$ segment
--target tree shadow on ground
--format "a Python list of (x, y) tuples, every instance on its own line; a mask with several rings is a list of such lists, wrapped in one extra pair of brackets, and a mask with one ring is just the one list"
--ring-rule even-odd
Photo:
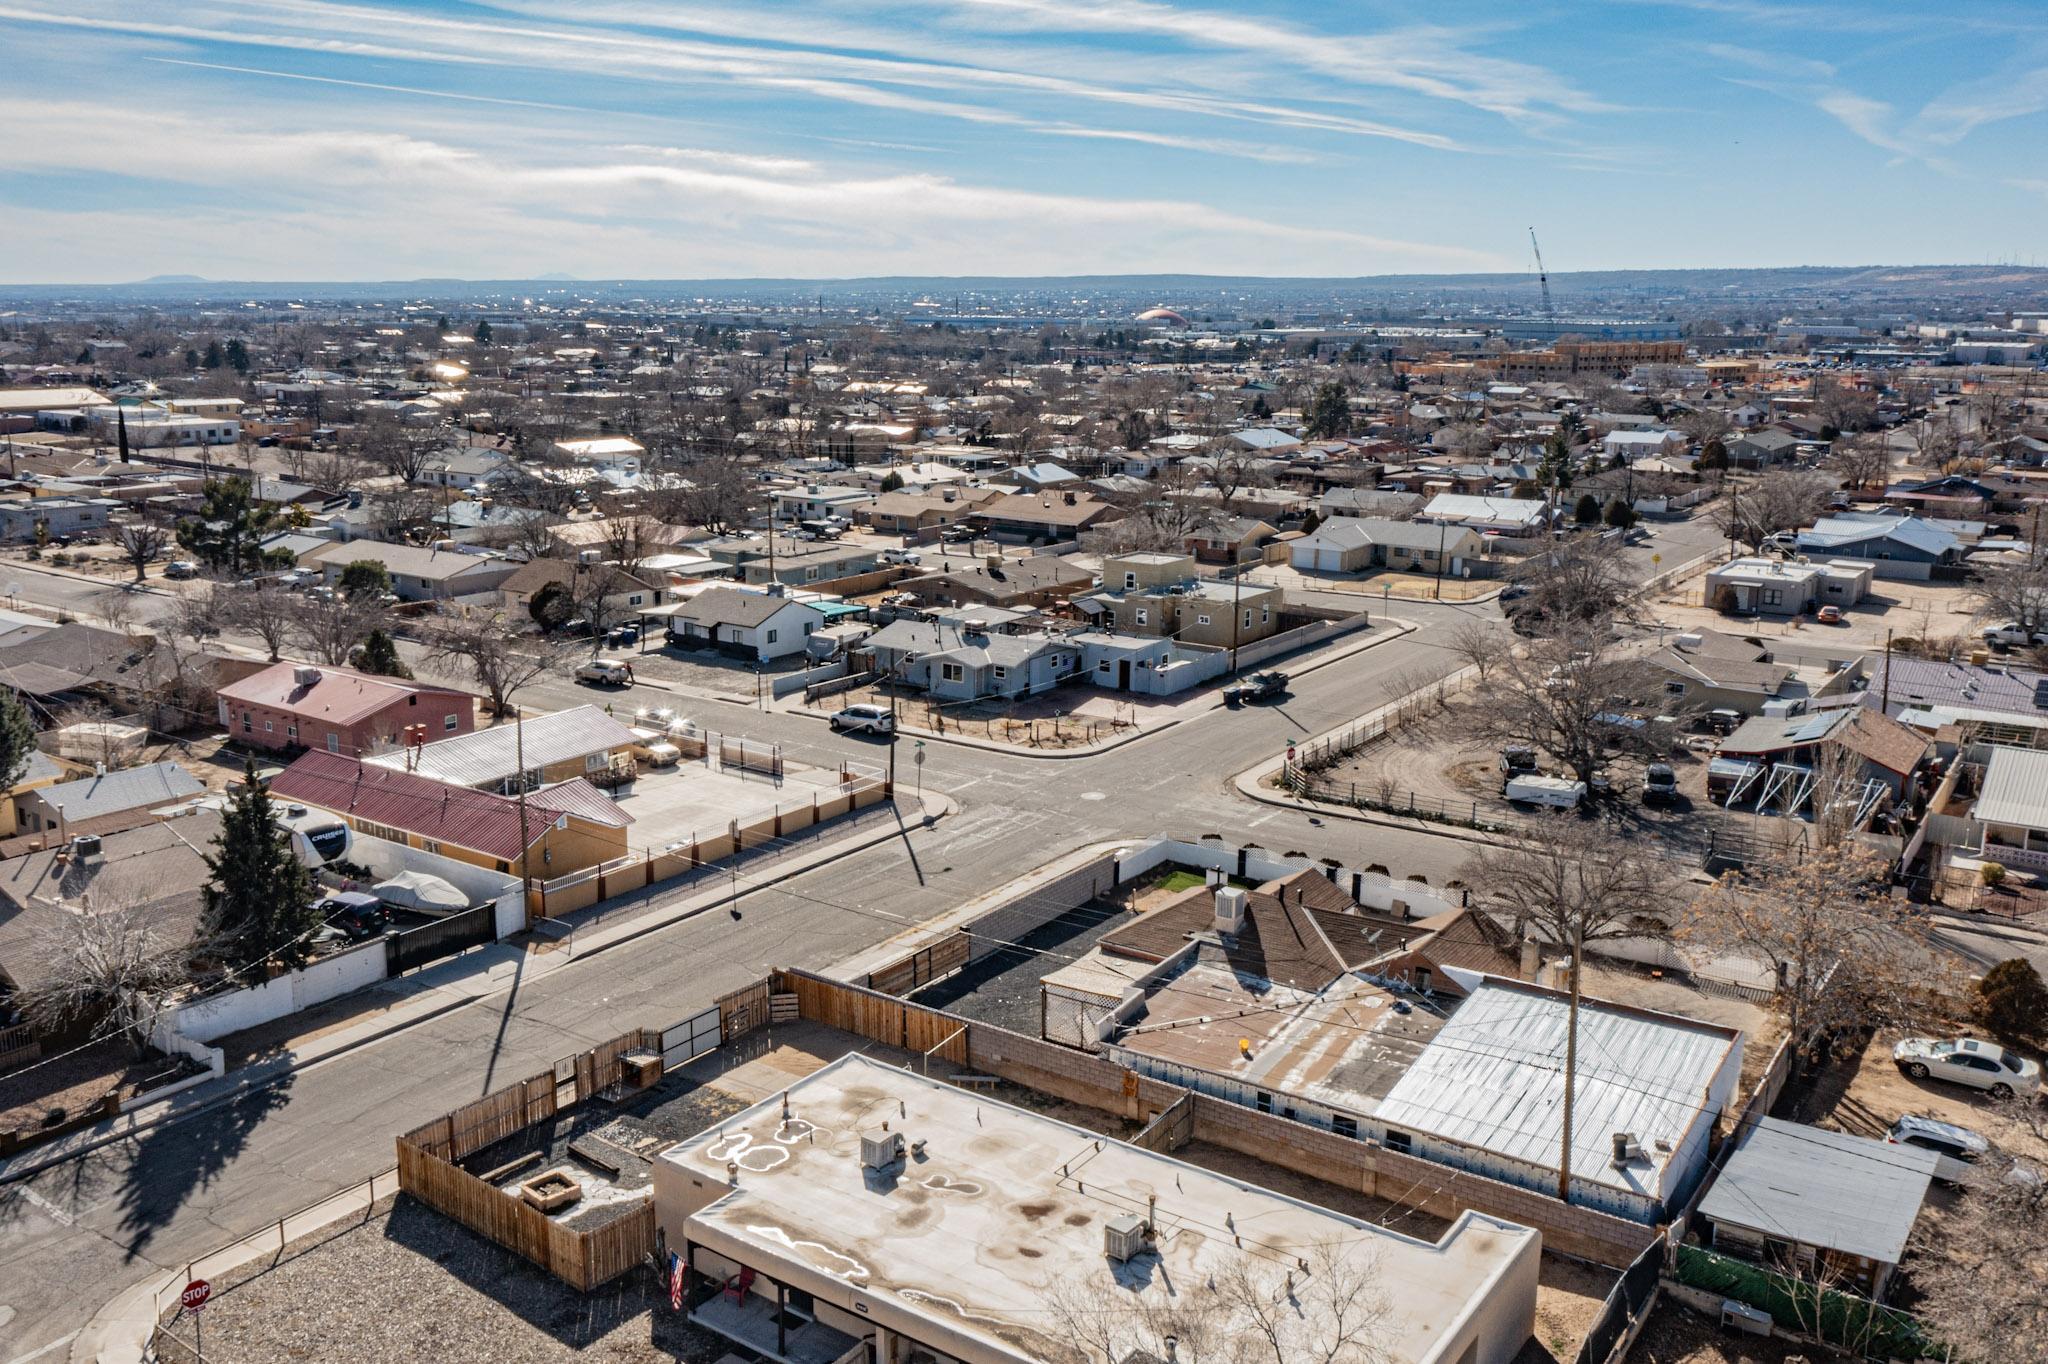
[(294, 1077), (288, 1072), (279, 1079), (190, 1118), (158, 1124), (133, 1140), (119, 1196), (121, 1215), (117, 1238), (130, 1260), (142, 1257), (153, 1241), (195, 1194), (208, 1189), (240, 1153), (263, 1123), (288, 1105)]

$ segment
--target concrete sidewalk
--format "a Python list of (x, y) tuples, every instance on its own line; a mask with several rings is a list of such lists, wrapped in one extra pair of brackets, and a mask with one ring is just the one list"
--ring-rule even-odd
[(572, 967), (576, 962), (734, 901), (838, 858), (899, 837), (911, 827), (930, 827), (959, 808), (948, 797), (930, 792), (920, 798), (898, 792), (897, 808), (902, 817), (762, 867), (736, 883), (731, 879), (614, 922), (601, 921), (583, 930), (572, 930), (555, 950), (537, 950), (509, 941), (482, 947), (365, 991), (399, 995), (403, 1001), (358, 1024), (320, 1030), (282, 1043), (277, 1054), (53, 1143), (27, 1151), (0, 1166), (0, 1186), (157, 1125), (193, 1117), (290, 1074), (438, 1016)]

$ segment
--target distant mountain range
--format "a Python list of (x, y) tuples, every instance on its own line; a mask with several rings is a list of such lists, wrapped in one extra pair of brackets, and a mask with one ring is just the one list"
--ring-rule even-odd
[[(1256, 307), (1263, 299), (1279, 303), (1409, 302), (1424, 294), (1442, 298), (1534, 295), (1535, 277), (1519, 272), (1338, 277), (1266, 277), (1177, 274), (1040, 276), (666, 279), (577, 279), (561, 274), (502, 280), (426, 279), (371, 281), (228, 281), (174, 273), (116, 285), (0, 285), (0, 299), (23, 302), (191, 303), (260, 301), (346, 303), (394, 299), (483, 307), (525, 297), (613, 302), (687, 297), (783, 304), (822, 297), (830, 305), (931, 300), (943, 310), (992, 311), (1030, 298), (1042, 303), (1082, 295), (1101, 303), (1141, 299), (1165, 303), (1195, 298), (1204, 309)], [(2034, 297), (2048, 300), (2048, 269), (2014, 266), (1872, 266), (1588, 271), (1551, 275), (1552, 293), (1650, 309), (1658, 305), (1767, 298), (1793, 301)]]

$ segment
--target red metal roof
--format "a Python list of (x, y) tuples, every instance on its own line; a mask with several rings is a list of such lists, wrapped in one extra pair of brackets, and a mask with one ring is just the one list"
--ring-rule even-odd
[[(305, 754), (270, 782), (270, 792), (277, 800), (297, 802), (389, 826), (508, 861), (517, 858), (522, 850), (518, 802), (513, 798), (441, 782), (414, 774), (366, 764), (344, 755), (313, 751)], [(538, 841), (559, 816), (568, 815), (611, 827), (624, 827), (632, 817), (581, 777), (527, 795), (527, 847)]]

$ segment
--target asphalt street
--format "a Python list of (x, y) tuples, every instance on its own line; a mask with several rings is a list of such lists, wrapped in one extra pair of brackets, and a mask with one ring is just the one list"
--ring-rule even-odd
[[(1274, 706), (1212, 711), (1093, 757), (1042, 759), (931, 742), (921, 779), (961, 806), (949, 819), (741, 898), (739, 921), (721, 913), (684, 921), (493, 1000), (457, 1010), (295, 1074), (285, 1082), (194, 1119), (149, 1130), (0, 1189), (0, 1364), (55, 1356), (100, 1303), (154, 1268), (174, 1266), (391, 1166), (394, 1134), (631, 1026), (667, 1024), (777, 965), (825, 966), (1088, 843), (1109, 837), (1206, 833), (1442, 879), (1462, 864), (1470, 845), (1432, 834), (1301, 814), (1244, 800), (1229, 778), (1297, 740), (1341, 724), (1456, 663), (1443, 638), (1467, 614), (1498, 621), (1495, 607), (1396, 605), (1419, 629), (1300, 677), (1291, 696)], [(782, 742), (796, 760), (885, 759), (882, 744), (833, 734), (815, 719), (715, 701), (691, 701), (713, 727)], [(92, 614), (105, 588), (17, 565), (24, 598)], [(590, 691), (553, 679), (522, 698), (547, 708), (590, 700)]]

